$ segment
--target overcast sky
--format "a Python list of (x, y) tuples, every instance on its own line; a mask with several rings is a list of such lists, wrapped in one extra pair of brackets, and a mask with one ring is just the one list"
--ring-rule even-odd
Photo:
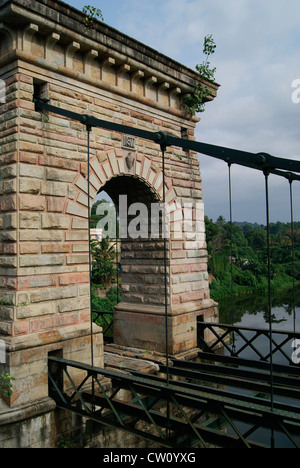
[[(300, 89), (300, 0), (208, 0), (107, 0), (102, 2), (94, 0), (67, 0), (69, 4), (81, 10), (83, 6), (89, 4), (102, 10), (105, 23), (193, 69), (203, 61), (203, 40), (206, 35), (212, 34), (217, 46), (216, 52), (211, 58), (212, 65), (216, 67), (216, 80), (221, 86), (216, 99), (207, 105), (200, 122), (197, 126), (196, 137), (198, 141), (254, 152), (266, 152), (279, 157), (300, 159), (300, 104), (292, 102), (292, 93), (298, 90), (291, 85), (298, 79)], [(232, 166), (233, 220), (265, 223), (264, 177), (259, 171)], [(207, 156), (199, 155), (203, 183), (205, 214), (215, 220), (220, 214), (229, 220), (228, 187), (228, 172), (226, 164)], [(277, 176), (270, 176), (270, 211), (271, 221), (290, 222), (289, 182)], [(294, 218), (300, 221), (300, 182), (293, 182)]]

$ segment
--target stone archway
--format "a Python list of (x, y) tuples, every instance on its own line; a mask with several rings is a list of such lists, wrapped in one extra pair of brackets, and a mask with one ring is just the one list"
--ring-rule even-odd
[[(116, 307), (114, 322), (114, 339), (116, 344), (127, 346), (166, 352), (165, 341), (166, 330), (164, 276), (164, 247), (162, 237), (149, 234), (147, 238), (123, 239), (121, 259), (123, 276), (123, 301)], [(205, 314), (205, 309), (212, 311), (209, 298), (206, 265), (203, 261), (206, 254), (204, 236), (200, 232), (201, 240), (194, 240), (192, 227), (176, 236), (172, 227), (167, 240), (167, 299), (168, 313), (169, 353), (174, 354), (197, 346), (196, 327), (196, 316)], [(111, 149), (97, 153), (90, 163), (90, 194), (93, 199), (100, 190), (105, 190), (118, 206), (118, 196), (127, 196), (127, 206), (137, 203), (144, 203), (151, 218), (151, 205), (161, 203), (163, 191), (163, 174), (158, 164), (153, 164), (149, 158), (142, 154), (122, 149)], [(72, 199), (67, 202), (66, 213), (72, 216), (72, 229), (66, 236), (75, 239), (79, 230), (87, 226), (88, 209), (87, 192), (87, 178), (82, 174), (78, 174), (68, 190), (72, 192)], [(178, 196), (170, 178), (165, 177), (165, 185), (166, 203), (185, 224), (195, 224), (198, 215), (203, 218), (203, 207), (201, 202), (194, 207), (189, 198), (189, 218), (183, 220), (182, 197)], [(132, 164), (127, 164), (128, 154), (132, 156)], [(82, 230), (80, 236), (87, 235)]]
[[(121, 253), (120, 258), (122, 290), (122, 302), (115, 308), (114, 319), (114, 343), (126, 346), (148, 349), (162, 349), (164, 324), (159, 327), (153, 323), (153, 313), (159, 310), (163, 319), (165, 299), (164, 245), (162, 219), (162, 206), (158, 194), (147, 184), (139, 178), (130, 176), (121, 175), (111, 179), (102, 187), (115, 203), (119, 215), (121, 236)], [(170, 297), (169, 293), (170, 281), (169, 256), (169, 242), (167, 242), (167, 282), (168, 286), (167, 297), (168, 306), (170, 306)], [(155, 339), (150, 337), (155, 333)]]
[[(159, 167), (151, 164), (151, 160), (142, 155), (133, 154), (133, 162), (130, 166), (126, 161), (130, 152), (126, 151), (109, 150), (92, 159), (90, 165), (90, 192), (93, 196), (102, 190), (106, 192), (114, 202), (118, 211), (123, 208), (119, 206), (120, 196), (126, 197), (126, 234), (122, 236), (121, 249), (122, 289), (122, 301), (116, 308), (114, 319), (114, 342), (122, 345), (159, 350), (163, 350), (162, 340), (164, 335), (164, 323), (154, 326), (153, 319), (157, 324), (157, 313), (164, 320), (164, 305), (165, 301), (164, 278), (164, 243), (162, 237), (162, 226), (158, 227), (159, 232), (151, 232), (152, 226), (153, 205), (161, 206), (163, 190), (163, 176)], [(69, 201), (66, 212), (73, 216), (72, 226), (77, 227), (84, 224), (83, 218), (87, 215), (87, 182), (80, 174), (72, 185), (74, 192), (74, 200)], [(146, 234), (133, 239), (127, 229), (130, 224), (130, 207), (137, 203), (142, 204), (147, 211), (148, 220)], [(166, 201), (170, 206), (176, 197), (173, 187), (167, 182), (165, 187)], [(170, 292), (170, 271), (168, 267), (168, 291)], [(170, 293), (168, 293), (168, 306), (171, 306)], [(150, 338), (149, 332), (155, 335), (155, 339)], [(156, 214), (162, 214), (158, 207)]]

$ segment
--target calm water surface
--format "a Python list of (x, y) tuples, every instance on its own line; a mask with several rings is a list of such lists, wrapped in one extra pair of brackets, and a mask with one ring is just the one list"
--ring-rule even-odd
[[(269, 330), (269, 320), (268, 295), (254, 295), (242, 298), (233, 298), (233, 300), (227, 300), (219, 301), (220, 323), (227, 324), (233, 324), (238, 326), (265, 329)], [(272, 307), (272, 329), (274, 333), (274, 339), (277, 339), (276, 330), (294, 332), (300, 332), (300, 285), (294, 290), (282, 290), (273, 292), (271, 297)], [(255, 342), (262, 353), (267, 352), (270, 347), (268, 340), (261, 338), (260, 341)], [(240, 357), (251, 359), (258, 359), (254, 352), (247, 348)], [(274, 354), (274, 362), (281, 364), (287, 364), (286, 359), (279, 353)], [(284, 350), (290, 357), (294, 349), (291, 340), (284, 348)], [(236, 345), (242, 344), (242, 340), (235, 336)], [(252, 337), (251, 332), (246, 332), (247, 337)], [(282, 343), (285, 336), (277, 340)]]
[[(219, 301), (220, 323), (225, 324), (233, 324), (238, 326), (265, 329), (269, 330), (269, 319), (268, 296), (263, 296), (255, 295), (250, 297)], [(276, 330), (296, 332), (300, 333), (300, 286), (297, 286), (295, 290), (285, 290), (277, 291), (272, 293), (272, 329), (274, 332), (273, 338), (278, 342), (282, 342), (285, 337), (278, 339), (278, 334), (276, 337)], [(293, 446), (285, 435), (281, 434), (275, 432), (275, 448), (292, 448)], [(252, 439), (262, 443), (269, 443), (271, 434), (266, 429), (258, 429), (253, 435)], [(267, 354), (271, 348), (268, 339), (263, 338), (254, 343), (263, 354)], [(248, 359), (259, 359), (251, 349), (247, 349), (239, 356)], [(273, 363), (283, 364), (287, 364), (286, 358), (277, 352), (273, 358)], [(284, 346), (284, 352), (291, 358), (293, 350), (292, 339)], [(236, 350), (245, 342), (235, 335)], [(246, 426), (238, 423), (237, 426), (243, 433), (247, 430)], [(249, 338), (254, 335), (251, 331), (243, 333)], [(229, 433), (233, 433), (231, 428), (227, 428)], [(299, 402), (292, 402), (298, 406)]]

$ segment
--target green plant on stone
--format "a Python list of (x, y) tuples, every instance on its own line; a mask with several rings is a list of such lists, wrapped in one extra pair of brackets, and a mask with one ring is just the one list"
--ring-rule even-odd
[(196, 69), (201, 76), (201, 81), (200, 79), (195, 87), (194, 92), (185, 99), (184, 104), (185, 108), (187, 112), (193, 115), (197, 112), (204, 112), (205, 108), (205, 101), (210, 97), (211, 93), (207, 85), (203, 84), (203, 80), (213, 82), (215, 81), (215, 77), (216, 67), (212, 68), (210, 63), (208, 59), (211, 55), (215, 53), (216, 45), (211, 34), (204, 37), (203, 52), (206, 58), (201, 64), (196, 64)]
[(89, 5), (88, 5), (84, 7), (83, 6), (82, 12), (84, 13), (85, 17), (84, 23), (87, 28), (93, 29), (95, 26), (95, 20), (98, 19), (104, 21), (104, 18), (101, 10)]
[(58, 440), (56, 444), (58, 448), (62, 448), (67, 449), (65, 448), (70, 448), (71, 444), (71, 441), (69, 436), (62, 436), (60, 440)]
[(7, 397), (11, 396), (13, 393), (12, 388), (12, 384), (11, 382), (15, 379), (7, 373), (3, 372), (0, 375), (0, 397), (2, 396)]

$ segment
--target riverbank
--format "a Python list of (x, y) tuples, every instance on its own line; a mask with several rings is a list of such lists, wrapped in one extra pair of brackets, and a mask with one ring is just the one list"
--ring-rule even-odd
[[(218, 280), (212, 280), (210, 287), (210, 297), (217, 302), (235, 297), (247, 297), (255, 295), (268, 295), (268, 279), (265, 277), (260, 277), (254, 285), (238, 284), (233, 281), (228, 276), (224, 281)], [(273, 294), (280, 290), (293, 290), (293, 285), (297, 291), (300, 287), (300, 282), (296, 280), (294, 285), (293, 282), (293, 278), (283, 273), (282, 275), (273, 277), (271, 281), (271, 293)]]

